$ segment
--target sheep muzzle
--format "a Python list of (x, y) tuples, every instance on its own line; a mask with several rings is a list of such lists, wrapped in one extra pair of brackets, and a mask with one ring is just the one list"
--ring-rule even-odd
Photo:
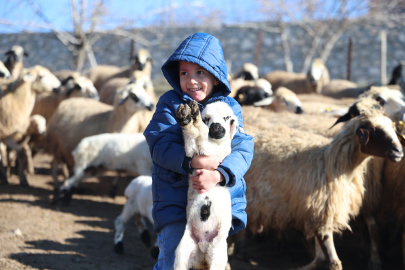
[(219, 123), (212, 123), (209, 128), (209, 136), (214, 139), (222, 139), (225, 135), (226, 131), (224, 127)]

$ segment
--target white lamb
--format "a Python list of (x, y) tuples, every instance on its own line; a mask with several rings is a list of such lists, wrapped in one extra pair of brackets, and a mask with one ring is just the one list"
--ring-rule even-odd
[(116, 171), (123, 171), (140, 175), (152, 175), (152, 162), (148, 146), (142, 133), (131, 134), (115, 133), (107, 133), (84, 138), (72, 152), (74, 160), (74, 174), (62, 184), (52, 202), (54, 203), (62, 197), (69, 203), (73, 189), (78, 187), (82, 179), (96, 175), (107, 170)]
[[(152, 208), (153, 208), (152, 185), (152, 177), (143, 175), (132, 180), (125, 190), (125, 196), (128, 198), (121, 214), (115, 219), (115, 226), (114, 249), (117, 254), (124, 254), (123, 241), (124, 231), (129, 220), (135, 216), (135, 222), (141, 237), (142, 242), (148, 247), (150, 246), (150, 235), (145, 223), (144, 218), (148, 218), (153, 225)], [(154, 246), (150, 251), (152, 258), (157, 259), (159, 252), (156, 239)]]
[[(227, 244), (226, 239), (230, 230), (232, 221), (231, 208), (231, 198), (227, 187), (218, 185), (209, 191), (205, 193), (200, 194), (192, 188), (192, 181), (190, 177), (188, 192), (188, 203), (186, 211), (187, 217), (187, 222), (184, 234), (176, 250), (176, 258), (174, 264), (174, 269), (179, 270), (187, 270), (193, 267), (196, 269), (204, 268), (213, 269), (225, 269), (227, 262)], [(222, 159), (231, 153), (231, 141), (236, 132), (238, 125), (238, 121), (231, 108), (226, 104), (222, 102), (218, 102), (207, 105), (200, 116), (197, 101), (190, 101), (190, 106), (181, 104), (177, 110), (176, 114), (179, 125), (183, 128), (186, 156), (191, 157), (195, 155), (207, 155), (205, 156), (217, 155)]]

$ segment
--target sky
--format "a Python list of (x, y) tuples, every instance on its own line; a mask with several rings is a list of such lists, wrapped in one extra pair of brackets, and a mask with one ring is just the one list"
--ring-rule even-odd
[[(125, 21), (133, 23), (127, 23), (132, 27), (144, 27), (150, 25), (158, 25), (167, 24), (170, 19), (169, 12), (162, 13), (158, 15), (149, 15), (160, 9), (169, 7), (171, 4), (178, 7), (173, 13), (173, 20), (178, 24), (185, 23), (186, 24), (190, 23), (201, 24), (203, 18), (214, 11), (217, 18), (223, 22), (230, 24), (245, 21), (257, 21), (263, 19), (263, 14), (258, 12), (259, 6), (256, 1), (236, 0), (206, 0), (202, 1), (172, 0), (106, 0), (108, 16), (108, 20), (100, 27), (106, 29), (113, 27)], [(9, 33), (18, 32), (22, 30), (34, 32), (39, 31), (47, 31), (44, 21), (35, 14), (32, 7), (29, 2), (34, 3), (57, 30), (72, 31), (71, 9), (69, 0), (0, 0), (0, 33)], [(89, 5), (95, 1), (89, 0)], [(12, 22), (12, 25), (3, 24)]]

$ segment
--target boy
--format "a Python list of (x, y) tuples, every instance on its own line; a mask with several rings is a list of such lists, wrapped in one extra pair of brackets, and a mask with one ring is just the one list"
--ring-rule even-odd
[[(168, 91), (159, 99), (154, 116), (144, 133), (149, 146), (153, 162), (153, 184), (152, 188), (154, 203), (153, 212), (154, 228), (158, 233), (159, 257), (154, 269), (159, 270), (173, 269), (176, 249), (183, 235), (186, 224), (186, 217), (188, 174), (195, 170), (195, 175), (192, 179), (194, 188), (200, 193), (208, 191), (218, 184), (228, 186), (232, 201), (232, 227), (229, 234), (234, 234), (245, 228), (247, 219), (245, 211), (246, 203), (245, 195), (246, 185), (243, 176), (249, 168), (253, 155), (253, 138), (243, 132), (241, 109), (237, 101), (227, 96), (231, 93), (227, 75), (227, 70), (221, 45), (218, 39), (205, 33), (196, 33), (184, 40), (179, 47), (166, 62), (162, 67), (163, 74), (174, 90)], [(217, 157), (196, 156), (191, 159), (185, 156), (184, 143), (182, 135), (182, 130), (177, 124), (175, 115), (178, 106), (189, 102), (194, 99), (198, 102), (200, 111), (209, 103), (220, 101), (226, 102), (231, 107), (239, 122), (239, 129), (232, 141), (232, 153), (222, 161)]]

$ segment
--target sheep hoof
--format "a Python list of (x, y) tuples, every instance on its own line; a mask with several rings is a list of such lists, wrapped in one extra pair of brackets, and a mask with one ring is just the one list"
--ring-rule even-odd
[(109, 192), (109, 196), (114, 199), (116, 195), (117, 186), (116, 185), (112, 185), (114, 186), (111, 186), (111, 188)]
[(69, 189), (71, 190), (61, 189), (63, 190), (57, 189), (55, 192), (54, 196), (51, 201), (51, 205), (55, 205), (58, 201), (63, 200), (64, 202), (64, 206), (69, 206), (69, 205), (71, 201), (72, 195), (74, 191), (74, 188)]
[(124, 253), (123, 242), (118, 242), (118, 243), (114, 245), (114, 252), (117, 254), (123, 255)]
[(335, 262), (331, 262), (330, 265), (330, 270), (340, 270), (344, 269), (342, 267), (342, 265), (340, 261), (333, 261)]
[(176, 119), (179, 126), (185, 126), (190, 123), (191, 119), (191, 116), (190, 111), (191, 113), (190, 107), (186, 104), (180, 104), (176, 112)]
[(153, 259), (157, 259), (159, 254), (159, 248), (156, 246), (152, 248), (150, 252), (151, 256)]
[(151, 240), (150, 235), (148, 230), (144, 230), (141, 234), (141, 240), (143, 244), (144, 242), (145, 246), (149, 248), (151, 244)]
[(198, 103), (194, 100), (193, 100), (189, 103), (189, 107), (191, 108), (191, 116), (194, 122), (197, 121), (197, 117), (199, 116), (199, 110)]

